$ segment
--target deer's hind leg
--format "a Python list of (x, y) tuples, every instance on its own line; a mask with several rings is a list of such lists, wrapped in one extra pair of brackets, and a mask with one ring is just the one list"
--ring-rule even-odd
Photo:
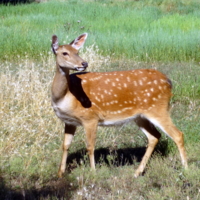
[(161, 135), (155, 127), (148, 119), (141, 117), (137, 117), (135, 120), (136, 123), (146, 136), (147, 136), (148, 140), (148, 146), (145, 153), (139, 166), (135, 172), (134, 177), (138, 177), (141, 173), (142, 174), (149, 159), (155, 147), (158, 142)]
[(174, 125), (169, 115), (170, 114), (163, 114), (162, 115), (156, 114), (160, 116), (155, 117), (157, 118), (152, 118), (149, 120), (157, 126), (171, 138), (176, 144), (178, 148), (181, 158), (182, 163), (186, 170), (187, 166), (188, 168), (187, 162), (187, 158), (185, 149), (184, 144), (184, 136), (182, 132)]
[(63, 145), (63, 153), (61, 162), (58, 173), (58, 177), (59, 175), (60, 179), (65, 171), (66, 167), (66, 163), (68, 154), (68, 150), (69, 148), (75, 133), (76, 129), (76, 127), (74, 126), (65, 124), (65, 131)]

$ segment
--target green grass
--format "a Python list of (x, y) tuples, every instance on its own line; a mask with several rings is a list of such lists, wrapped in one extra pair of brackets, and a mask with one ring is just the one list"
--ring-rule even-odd
[[(25, 52), (34, 59), (41, 53), (46, 57), (50, 49), (50, 42), (52, 34), (57, 34), (62, 42), (72, 40), (74, 36), (84, 32), (88, 32), (90, 36), (87, 42), (88, 46), (94, 43), (101, 49), (103, 55), (111, 55), (117, 58), (122, 57), (146, 61), (199, 61), (200, 56), (199, 49), (199, 36), (200, 30), (199, 26), (200, 18), (199, 5), (194, 1), (178, 3), (173, 3), (170, 1), (158, 1), (156, 3), (145, 1), (118, 1), (114, 2), (110, 1), (71, 1), (66, 2), (50, 1), (46, 3), (12, 6), (0, 6), (2, 21), (0, 30), (1, 42), (0, 59), (6, 59), (11, 60), (15, 59), (19, 56), (24, 56)], [(172, 9), (166, 11), (168, 7)]]

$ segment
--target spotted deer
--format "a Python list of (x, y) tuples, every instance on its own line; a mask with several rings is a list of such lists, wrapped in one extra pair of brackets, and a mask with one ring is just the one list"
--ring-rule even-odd
[[(85, 131), (87, 144), (87, 149), (89, 156), (91, 169), (95, 169), (94, 151), (97, 126), (119, 125), (131, 121), (135, 122), (148, 138), (148, 146), (146, 151), (139, 166), (135, 172), (134, 176), (137, 177), (143, 172), (148, 160), (152, 153), (161, 135), (155, 126), (159, 127), (162, 131), (172, 138), (178, 147), (183, 165), (187, 169), (187, 164), (186, 153), (184, 147), (183, 133), (176, 128), (170, 117), (168, 109), (170, 99), (172, 95), (172, 83), (164, 74), (154, 69), (139, 69), (127, 71), (97, 72), (82, 72), (88, 67), (88, 63), (81, 58), (78, 54), (79, 49), (83, 46), (87, 37), (87, 33), (84, 33), (67, 45), (63, 45), (59, 46), (57, 35), (52, 35), (52, 49), (56, 58), (56, 71), (52, 86), (52, 106), (57, 116), (65, 123), (65, 127), (62, 158), (58, 174), (61, 178), (66, 168), (66, 162), (69, 148), (75, 133), (77, 126), (83, 126)], [(69, 74), (70, 70), (81, 71), (78, 73)]]

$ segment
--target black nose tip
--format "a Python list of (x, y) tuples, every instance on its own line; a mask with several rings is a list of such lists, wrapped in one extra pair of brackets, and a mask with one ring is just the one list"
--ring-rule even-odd
[(82, 62), (82, 66), (85, 68), (89, 67), (88, 66), (88, 63), (86, 62)]

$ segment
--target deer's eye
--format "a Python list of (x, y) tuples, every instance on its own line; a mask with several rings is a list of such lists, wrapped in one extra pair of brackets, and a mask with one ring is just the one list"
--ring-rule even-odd
[(63, 52), (64, 57), (65, 56), (70, 55), (66, 52)]

